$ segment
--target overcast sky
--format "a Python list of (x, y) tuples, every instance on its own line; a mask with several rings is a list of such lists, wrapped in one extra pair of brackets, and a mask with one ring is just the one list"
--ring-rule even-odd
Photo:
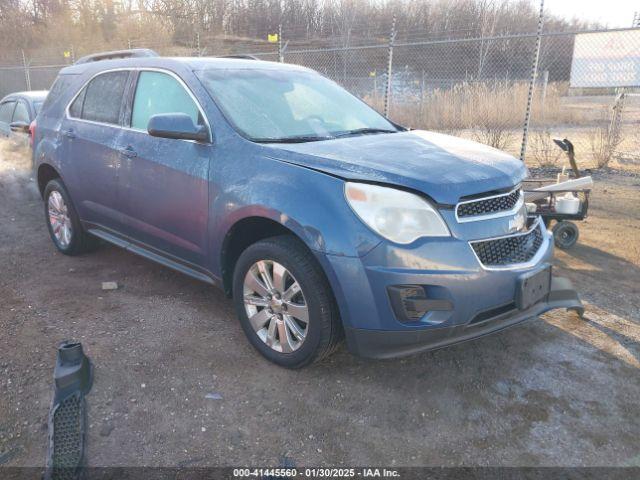
[[(611, 27), (631, 27), (634, 11), (640, 11), (640, 0), (545, 0), (545, 11), (552, 13), (556, 15), (569, 18), (576, 17), (580, 19), (591, 21), (598, 21)], [(539, 4), (539, 0), (534, 0), (534, 2)]]

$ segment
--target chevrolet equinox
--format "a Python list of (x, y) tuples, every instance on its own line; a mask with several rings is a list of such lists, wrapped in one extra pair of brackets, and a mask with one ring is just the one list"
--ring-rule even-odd
[(223, 289), (232, 298), (247, 339), (266, 359), (293, 369), (329, 355), (344, 336), (351, 352), (368, 357), (387, 358), (445, 346), (500, 330), (555, 308), (583, 309), (569, 281), (552, 275), (553, 242), (541, 219), (527, 215), (521, 185), (528, 172), (522, 161), (493, 148), (443, 134), (407, 129), (393, 123), (330, 80), (307, 68), (246, 58), (163, 58), (146, 49), (90, 55), (61, 71), (34, 125), (34, 163), (50, 235), (58, 250), (70, 256), (93, 249), (99, 238)]

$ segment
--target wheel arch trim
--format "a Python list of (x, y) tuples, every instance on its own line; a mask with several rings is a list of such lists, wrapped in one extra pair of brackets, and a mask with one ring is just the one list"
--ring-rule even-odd
[(289, 234), (295, 237), (305, 245), (312, 252), (318, 249), (319, 245), (323, 245), (321, 239), (317, 238), (319, 232), (310, 232), (296, 221), (287, 215), (278, 211), (259, 206), (253, 206), (244, 208), (236, 212), (229, 220), (223, 234), (216, 237), (222, 239), (214, 250), (216, 259), (219, 263), (219, 269), (225, 293), (231, 296), (233, 271), (236, 262), (242, 252), (249, 246), (263, 239), (279, 235)]
[(51, 180), (58, 178), (64, 184), (62, 177), (58, 168), (48, 162), (41, 162), (37, 167), (36, 175), (36, 179), (37, 185), (41, 196), (44, 200), (44, 192), (47, 185)]

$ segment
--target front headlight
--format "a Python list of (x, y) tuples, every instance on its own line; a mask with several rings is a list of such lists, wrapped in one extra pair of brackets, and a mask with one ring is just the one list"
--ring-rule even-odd
[(393, 242), (401, 244), (408, 244), (422, 237), (449, 237), (450, 233), (439, 213), (424, 199), (414, 194), (404, 191), (375, 185), (358, 183), (345, 183), (345, 195), (348, 203), (360, 219), (370, 228), (385, 238)]

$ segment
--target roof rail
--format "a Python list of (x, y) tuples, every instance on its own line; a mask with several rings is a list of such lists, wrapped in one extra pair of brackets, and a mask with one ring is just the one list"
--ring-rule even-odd
[(241, 59), (256, 60), (260, 60), (256, 56), (248, 54), (232, 54), (228, 55), (223, 55), (216, 57), (219, 58), (224, 58)]
[(141, 48), (137, 49), (120, 50), (96, 53), (97, 54), (92, 54), (82, 57), (75, 62), (75, 64), (80, 64), (113, 59), (135, 58), (144, 57), (155, 57), (159, 56), (156, 52), (150, 49)]

